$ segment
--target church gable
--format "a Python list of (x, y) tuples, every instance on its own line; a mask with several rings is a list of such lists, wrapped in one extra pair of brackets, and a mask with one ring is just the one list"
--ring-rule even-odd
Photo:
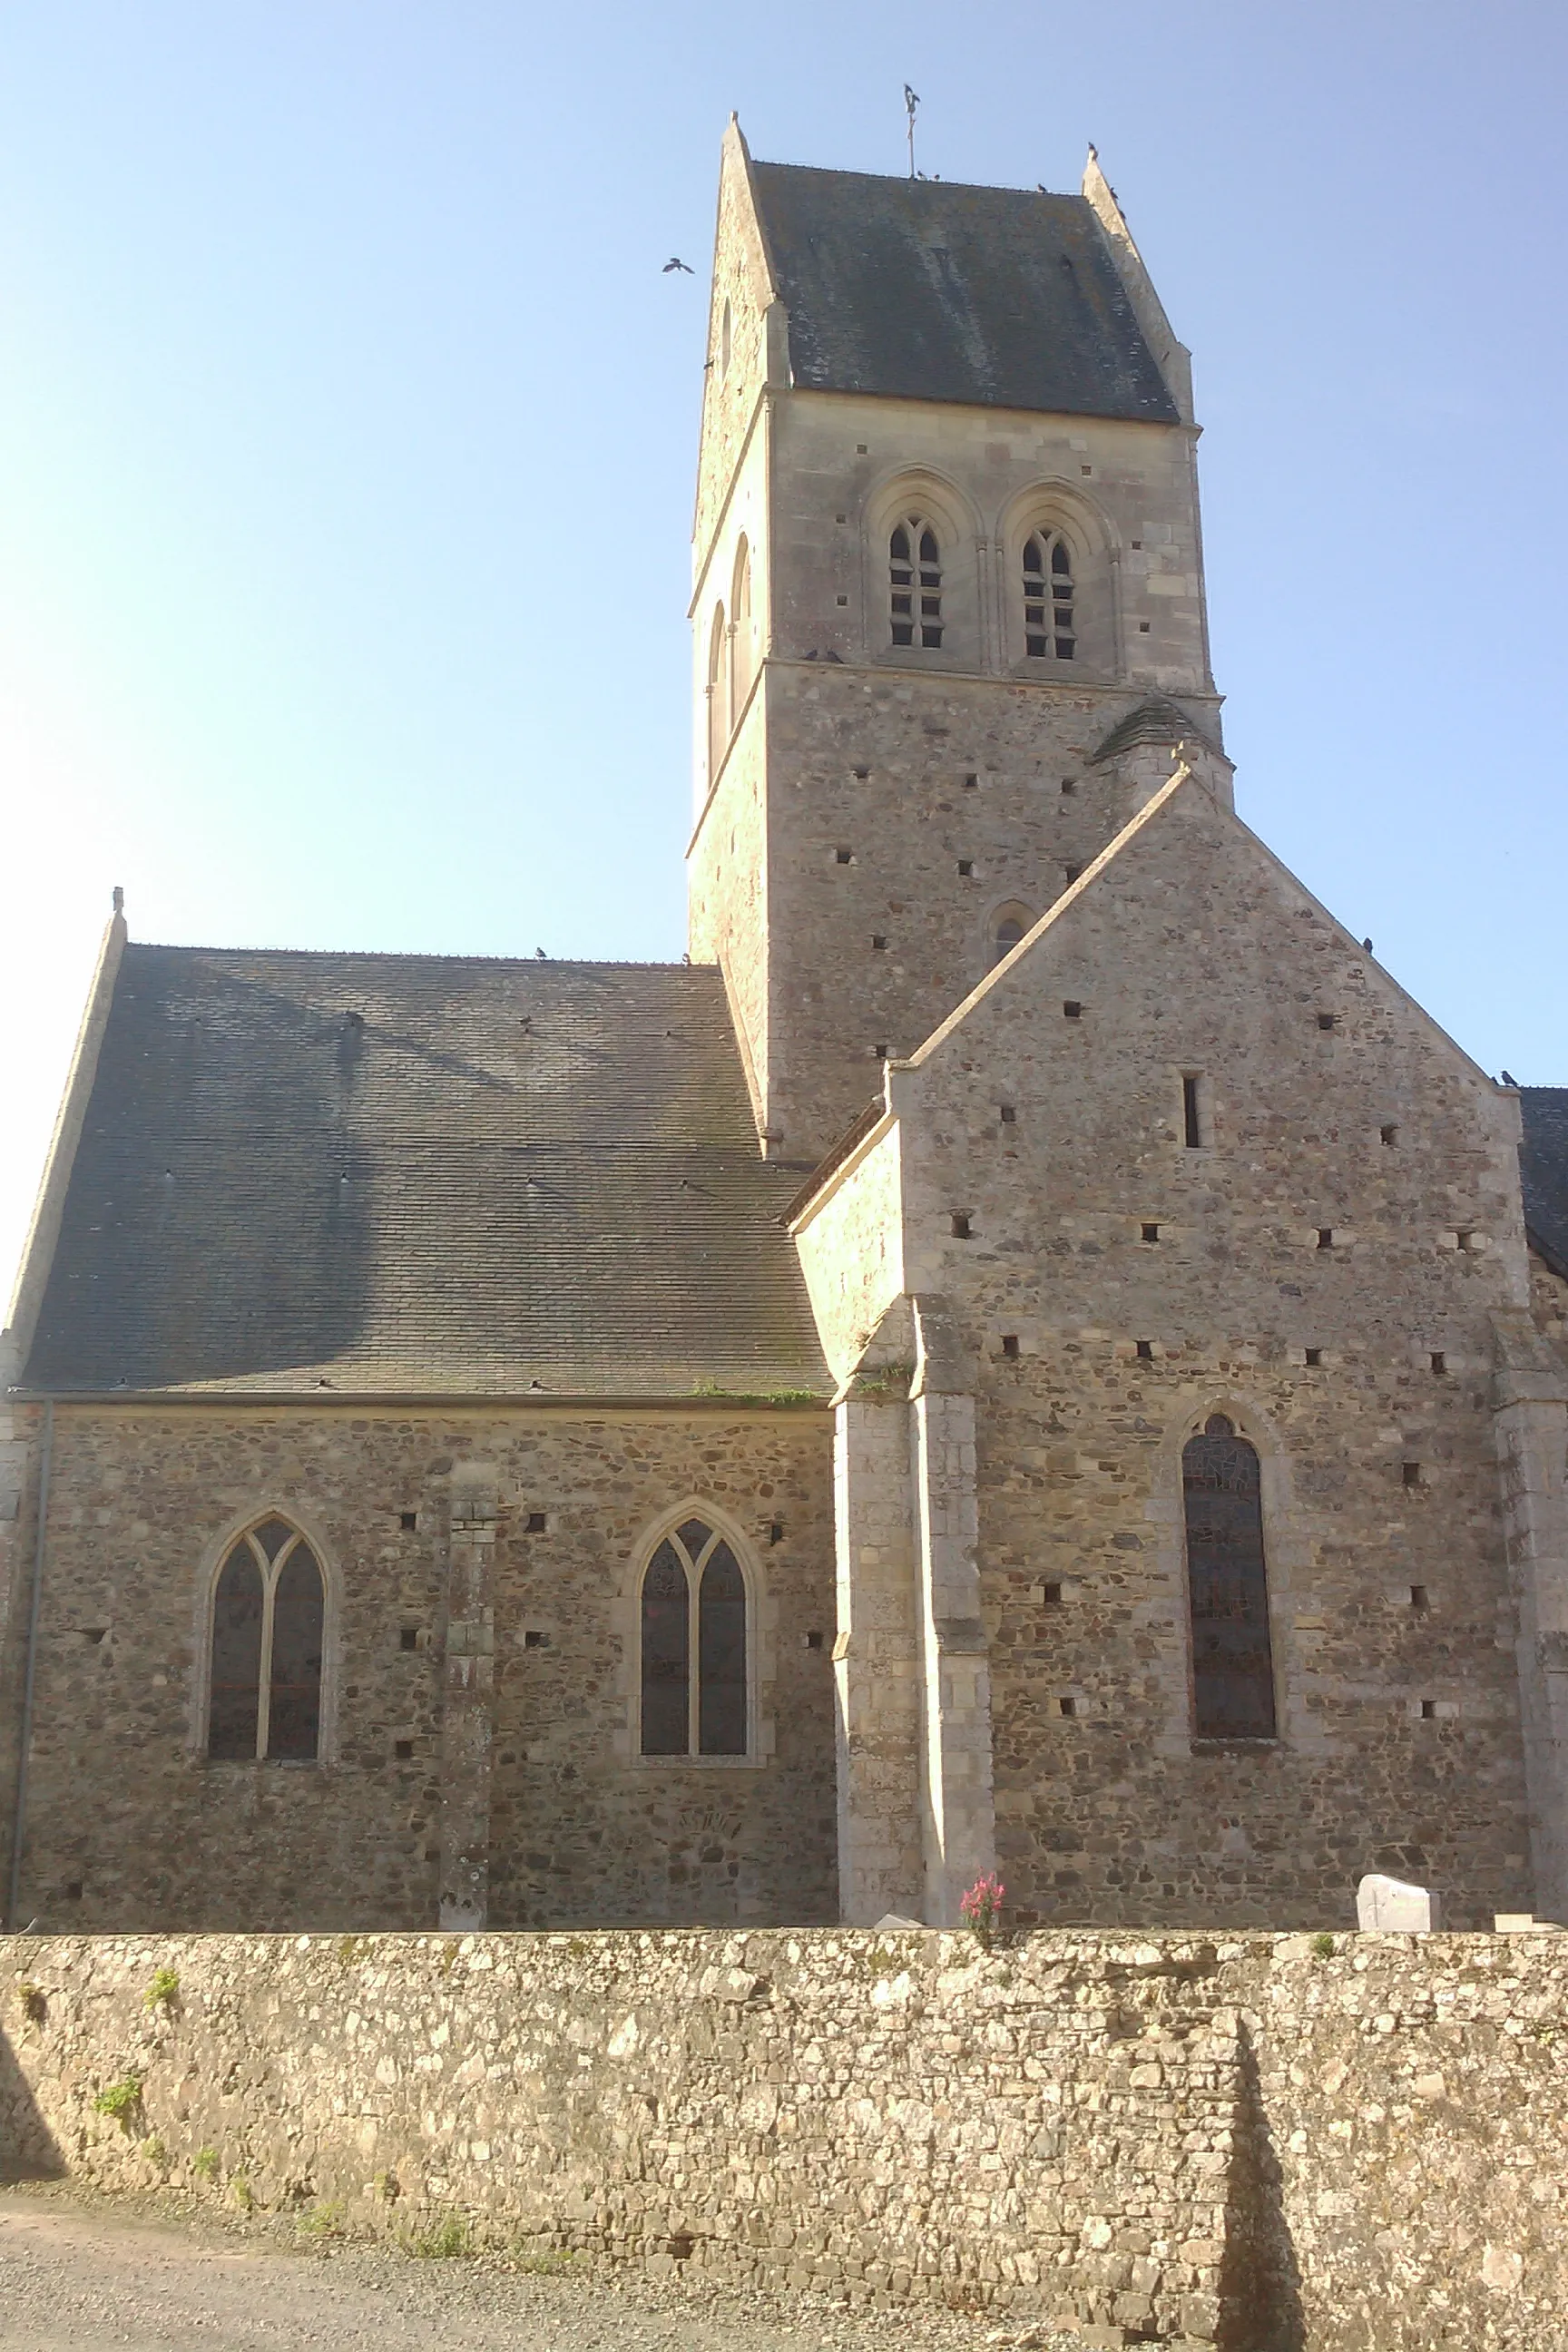
[[(1486, 1289), (1511, 1297), (1522, 1278), (1512, 1106), (1234, 817), (1189, 778), (1172, 782), (890, 1083), (905, 1135), (907, 1260), (911, 1288), (970, 1287), (977, 1265), (994, 1281), (1037, 1252), (1040, 1289), (1098, 1323), (1106, 1310), (1104, 1249), (1129, 1244), (1145, 1274), (1156, 1260), (1136, 1255), (1147, 1223), (1167, 1250), (1178, 1231), (1218, 1265), (1247, 1260), (1270, 1290), (1336, 1268), (1341, 1318), (1366, 1310), (1373, 1265), (1430, 1283), (1457, 1259), (1489, 1268)], [(1023, 1199), (1029, 1201), (1029, 1241), (1017, 1231)]]

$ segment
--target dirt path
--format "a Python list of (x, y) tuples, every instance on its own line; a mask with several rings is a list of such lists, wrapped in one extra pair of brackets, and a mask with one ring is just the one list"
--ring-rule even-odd
[(64, 2189), (31, 2188), (0, 2189), (0, 2347), (14, 2352), (282, 2352), (307, 2346), (331, 2352), (974, 2352), (1009, 2343), (1042, 2347), (1046, 2340), (933, 2313), (855, 2315), (822, 2305), (792, 2311), (731, 2297), (700, 2299), (686, 2287), (664, 2292), (641, 2279), (519, 2274), (468, 2260), (420, 2260), (376, 2248), (296, 2249), (269, 2231), (228, 2231), (208, 2218), (87, 2200)]

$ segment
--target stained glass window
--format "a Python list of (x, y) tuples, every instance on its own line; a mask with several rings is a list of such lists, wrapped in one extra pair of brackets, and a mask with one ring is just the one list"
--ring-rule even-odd
[(1274, 1738), (1276, 1713), (1258, 1454), (1226, 1416), (1215, 1414), (1184, 1449), (1184, 1487), (1194, 1686), (1194, 1728), (1198, 1738)]
[(744, 1756), (749, 1750), (748, 1610), (745, 1579), (730, 1546), (706, 1523), (694, 1517), (659, 1543), (644, 1574), (641, 1600), (641, 1753), (649, 1756)]
[(315, 1760), (319, 1754), (325, 1596), (321, 1567), (300, 1532), (278, 1517), (269, 1517), (237, 1538), (224, 1561), (215, 1591), (211, 1637), (207, 1753), (218, 1760)]

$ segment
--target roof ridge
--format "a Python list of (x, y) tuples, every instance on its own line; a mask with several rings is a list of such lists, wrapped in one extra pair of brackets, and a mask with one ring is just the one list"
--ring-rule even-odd
[(818, 174), (823, 177), (884, 182), (921, 189), (1005, 194), (1088, 206), (1088, 199), (1076, 190), (1052, 191), (1038, 184), (1031, 188), (1009, 183), (977, 182), (921, 175), (912, 178), (905, 173), (879, 173), (845, 167), (805, 164), (753, 157), (753, 169)]
[(248, 946), (218, 946), (202, 942), (131, 940), (126, 952), (147, 951), (222, 957), (259, 956), (290, 956), (384, 962), (490, 965), (532, 970), (621, 970), (679, 972), (718, 972), (719, 965), (679, 961), (461, 954), (437, 950), (299, 947), (283, 945)]

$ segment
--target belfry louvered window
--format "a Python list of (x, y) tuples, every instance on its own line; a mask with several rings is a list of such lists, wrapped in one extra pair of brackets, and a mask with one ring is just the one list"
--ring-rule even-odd
[(900, 520), (892, 529), (889, 539), (890, 614), (891, 643), (896, 646), (919, 646), (941, 649), (943, 631), (940, 541), (931, 524), (916, 515)]
[(1215, 1414), (1184, 1449), (1183, 1472), (1194, 1693), (1194, 1733), (1201, 1738), (1274, 1738), (1277, 1729), (1258, 1455), (1226, 1416)]
[(1042, 530), (1031, 534), (1025, 544), (1022, 565), (1025, 620), (1026, 652), (1028, 656), (1070, 660), (1075, 657), (1077, 638), (1074, 614), (1074, 585), (1071, 553), (1065, 539), (1058, 533)]
[(325, 1592), (321, 1568), (304, 1538), (282, 1517), (268, 1517), (239, 1537), (225, 1557), (215, 1591), (211, 1634), (207, 1753), (214, 1759), (313, 1761), (320, 1751)]
[(749, 1747), (748, 1612), (745, 1578), (730, 1547), (715, 1530), (694, 1517), (660, 1541), (644, 1572), (640, 1601), (641, 1753), (650, 1757), (744, 1757)]

